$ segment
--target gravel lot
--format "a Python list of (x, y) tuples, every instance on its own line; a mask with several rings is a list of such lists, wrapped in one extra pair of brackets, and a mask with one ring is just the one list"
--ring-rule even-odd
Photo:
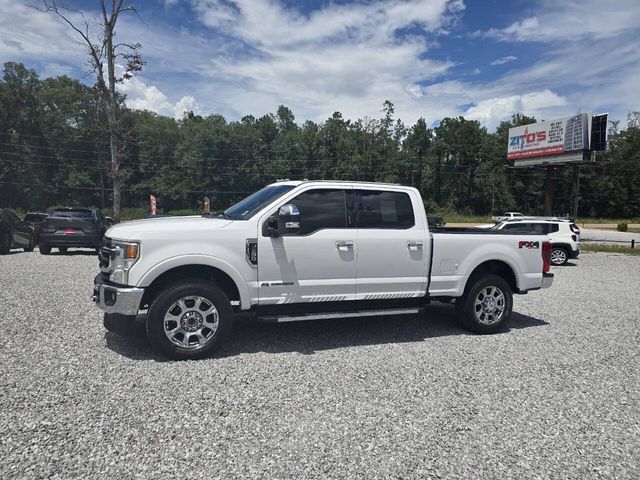
[(1, 358), (0, 478), (467, 478), (636, 478), (640, 477), (639, 332), (640, 258), (610, 254), (585, 254), (571, 265), (554, 269), (557, 278), (552, 289), (515, 297), (515, 316), (509, 331), (491, 336), (469, 335), (455, 324), (451, 305), (432, 305), (424, 317), (379, 318), (262, 326), (245, 319), (238, 323), (230, 343), (216, 358), (193, 362), (167, 362), (153, 353), (144, 338), (123, 338), (104, 332), (100, 314), (90, 301), (92, 279), (96, 272), (96, 256), (86, 254), (41, 256), (36, 252), (0, 256)]

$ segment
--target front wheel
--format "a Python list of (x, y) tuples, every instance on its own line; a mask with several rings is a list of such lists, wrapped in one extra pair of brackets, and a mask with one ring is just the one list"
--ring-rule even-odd
[(465, 294), (457, 300), (456, 305), (462, 325), (469, 330), (481, 334), (487, 334), (494, 333), (501, 329), (511, 316), (513, 301), (511, 287), (503, 278), (495, 275), (486, 275), (475, 279), (470, 279), (471, 284), (469, 288), (465, 289)]
[(233, 325), (233, 311), (229, 300), (222, 290), (210, 283), (198, 280), (192, 280), (171, 284), (156, 296), (148, 311), (146, 328), (148, 338), (152, 346), (168, 357), (177, 360), (202, 358), (208, 356), (220, 346), (229, 334)]
[(0, 232), (0, 254), (7, 254), (10, 252), (11, 244), (11, 237), (10, 233), (2, 234)]
[(553, 247), (551, 253), (551, 263), (556, 266), (565, 265), (568, 261), (568, 254), (565, 248), (558, 247)]

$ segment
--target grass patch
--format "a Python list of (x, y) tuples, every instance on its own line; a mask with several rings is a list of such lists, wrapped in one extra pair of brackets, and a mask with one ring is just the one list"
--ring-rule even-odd
[(583, 243), (581, 245), (581, 251), (592, 252), (599, 252), (616, 253), (640, 256), (640, 248), (635, 248), (633, 249), (629, 247), (610, 245), (591, 243), (587, 244)]

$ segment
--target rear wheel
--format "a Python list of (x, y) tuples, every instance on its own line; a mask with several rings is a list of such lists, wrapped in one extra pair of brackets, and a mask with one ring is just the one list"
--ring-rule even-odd
[(465, 294), (457, 300), (456, 305), (462, 325), (469, 330), (481, 334), (488, 334), (498, 332), (510, 318), (513, 304), (511, 287), (503, 278), (495, 275), (485, 275), (474, 279), (470, 279), (470, 286), (465, 290)]
[(147, 335), (151, 344), (166, 356), (177, 360), (202, 358), (208, 356), (219, 347), (230, 333), (233, 323), (233, 314), (231, 304), (224, 292), (211, 283), (198, 280), (194, 280), (171, 284), (158, 294), (148, 310), (147, 321)]
[(46, 245), (40, 244), (39, 249), (40, 253), (43, 255), (49, 255), (51, 252), (51, 247)]
[(568, 261), (568, 254), (566, 249), (561, 247), (553, 247), (551, 253), (551, 263), (557, 266), (561, 265), (565, 265)]
[(27, 248), (26, 246), (24, 249), (25, 252), (31, 252), (34, 250), (36, 241), (35, 236), (33, 233), (30, 238), (29, 244)]

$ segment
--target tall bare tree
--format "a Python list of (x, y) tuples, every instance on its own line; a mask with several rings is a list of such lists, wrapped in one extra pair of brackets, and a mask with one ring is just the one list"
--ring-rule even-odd
[[(118, 121), (118, 98), (116, 94), (116, 84), (130, 78), (133, 72), (140, 71), (144, 64), (140, 55), (141, 43), (115, 43), (116, 27), (119, 16), (124, 13), (136, 13), (135, 6), (120, 0), (98, 0), (99, 17), (89, 22), (83, 11), (70, 8), (55, 0), (42, 0), (42, 8), (37, 9), (57, 16), (79, 35), (89, 54), (89, 64), (96, 77), (96, 84), (105, 113), (110, 144), (111, 170), (110, 174), (113, 186), (113, 216), (116, 221), (120, 220), (121, 202), (121, 179), (120, 165), (125, 145), (125, 134)], [(115, 74), (119, 59), (123, 64), (124, 72)]]

